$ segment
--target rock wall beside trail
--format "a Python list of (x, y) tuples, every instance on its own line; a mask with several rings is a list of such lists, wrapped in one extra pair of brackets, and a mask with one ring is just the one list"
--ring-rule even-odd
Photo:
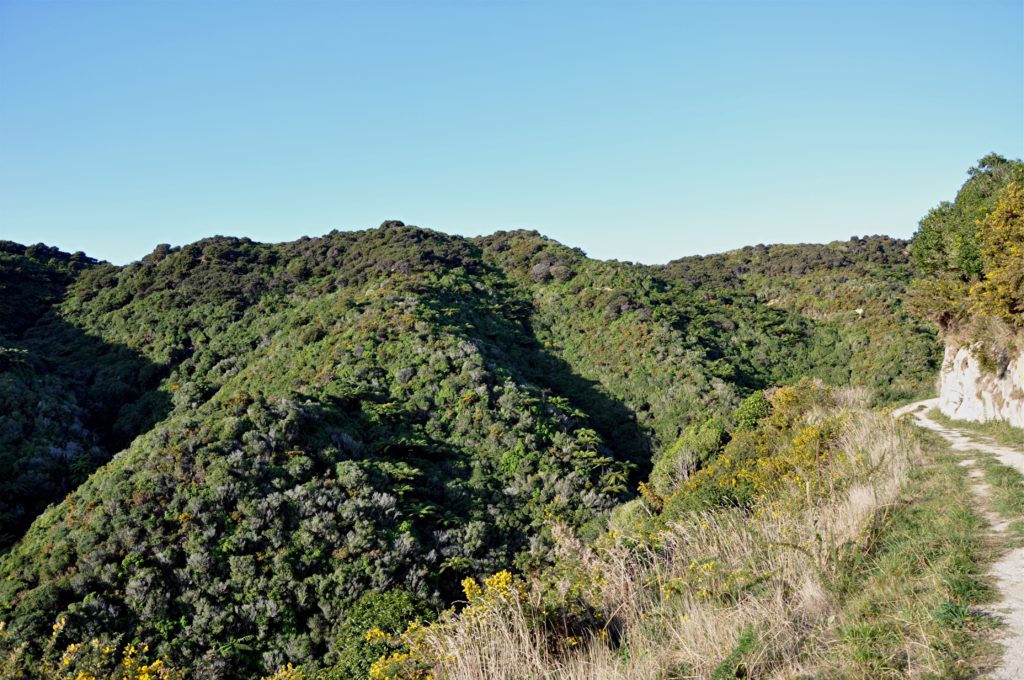
[(996, 373), (983, 370), (978, 359), (972, 354), (969, 347), (947, 344), (940, 376), (939, 395), (939, 410), (947, 416), (955, 419), (979, 422), (994, 420), (1004, 420), (1015, 426), (1024, 428), (1024, 352), (1013, 357)]

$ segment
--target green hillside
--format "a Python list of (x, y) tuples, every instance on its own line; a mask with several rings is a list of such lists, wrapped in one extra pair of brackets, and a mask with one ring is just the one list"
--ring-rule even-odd
[(341, 678), (364, 673), (381, 649), (352, 639), (352, 632), (432, 615), (460, 596), (463, 578), (508, 569), (529, 573), (551, 562), (556, 520), (589, 541), (601, 535), (609, 510), (626, 500), (688, 427), (716, 417), (732, 430), (737, 406), (752, 391), (809, 376), (876, 387), (880, 400), (905, 399), (928, 391), (938, 355), (932, 334), (903, 312), (899, 298), (911, 273), (904, 243), (880, 237), (822, 246), (760, 247), (658, 267), (598, 261), (532, 232), (505, 232), (469, 240), (390, 222), (378, 228), (270, 245), (219, 236), (180, 248), (161, 246), (138, 263), (118, 267), (50, 249), (5, 244), (1, 250), (0, 456), (9, 472), (1, 482), (0, 528), (8, 547), (0, 562), (0, 649), (8, 675), (39, 676), (43, 663), (59, 663), (69, 644), (94, 640), (96, 649), (143, 643), (195, 677), (255, 677), (289, 664), (334, 668)]
[(779, 345), (788, 356), (779, 361), (783, 370), (774, 372), (772, 382), (788, 381), (795, 375), (815, 376), (834, 384), (850, 384), (869, 388), (880, 402), (895, 402), (926, 394), (937, 371), (935, 328), (905, 310), (905, 294), (914, 275), (907, 242), (881, 235), (819, 245), (759, 245), (717, 255), (679, 259), (665, 266), (667, 274), (713, 296), (728, 295), (730, 302), (750, 308), (750, 316), (765, 307), (791, 312), (806, 321), (798, 342)]

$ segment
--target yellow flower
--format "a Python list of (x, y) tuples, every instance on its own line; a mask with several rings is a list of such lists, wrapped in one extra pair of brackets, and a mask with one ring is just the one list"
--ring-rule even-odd
[(504, 570), (484, 579), (484, 584), (489, 594), (502, 595), (507, 593), (511, 590), (512, 584), (512, 576), (510, 572)]
[(372, 643), (386, 640), (388, 637), (382, 630), (377, 627), (374, 627), (366, 632), (363, 639), (367, 642)]
[(468, 577), (461, 582), (461, 584), (465, 595), (468, 602), (472, 603), (482, 595), (482, 591), (478, 583), (472, 577)]
[(61, 617), (57, 622), (53, 624), (52, 629), (52, 635), (55, 637), (64, 630), (66, 623), (66, 617)]
[(300, 669), (296, 668), (289, 662), (287, 665), (281, 668), (271, 676), (261, 679), (264, 680), (303, 680), (303, 675)]

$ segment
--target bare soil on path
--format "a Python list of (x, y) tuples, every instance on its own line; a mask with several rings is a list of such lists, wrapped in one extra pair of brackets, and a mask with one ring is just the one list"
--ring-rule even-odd
[[(1001, 600), (990, 611), (1004, 624), (999, 641), (1004, 647), (1003, 658), (990, 677), (1000, 680), (1024, 680), (1024, 546), (1011, 551), (993, 565), (991, 573)], [(919, 426), (935, 432), (948, 441), (954, 450), (965, 452), (984, 452), (992, 455), (1005, 465), (1012, 467), (1024, 474), (1024, 442), (1019, 449), (985, 441), (981, 436), (962, 429), (947, 427), (928, 418), (928, 412), (938, 404), (937, 398), (907, 405), (893, 412), (894, 417), (910, 415)], [(968, 473), (974, 480), (973, 488), (983, 501), (991, 490), (981, 480), (981, 472), (975, 468)], [(990, 513), (985, 513), (995, 534), (1000, 534), (1006, 531), (1008, 524)], [(975, 464), (974, 460), (966, 459), (961, 464), (970, 469)]]

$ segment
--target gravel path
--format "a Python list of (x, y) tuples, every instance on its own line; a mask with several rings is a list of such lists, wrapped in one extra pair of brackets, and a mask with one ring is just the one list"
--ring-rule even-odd
[[(1005, 624), (999, 642), (1005, 647), (1001, 663), (990, 676), (999, 680), (1024, 680), (1024, 548), (1018, 548), (1010, 552), (993, 565), (992, 572), (996, 587), (1002, 599), (991, 611)], [(930, 419), (926, 414), (939, 403), (937, 398), (907, 405), (893, 412), (894, 418), (910, 414), (919, 426), (936, 432), (948, 441), (955, 451), (980, 451), (992, 454), (1002, 463), (1024, 473), (1024, 443), (1018, 448), (977, 441), (969, 431), (946, 427)], [(991, 491), (980, 479), (982, 473), (974, 467), (969, 474), (975, 479), (974, 490), (983, 498)], [(1007, 523), (990, 514), (986, 514), (994, 532), (1001, 533), (1007, 529)], [(976, 461), (968, 459), (960, 463), (971, 468)]]

